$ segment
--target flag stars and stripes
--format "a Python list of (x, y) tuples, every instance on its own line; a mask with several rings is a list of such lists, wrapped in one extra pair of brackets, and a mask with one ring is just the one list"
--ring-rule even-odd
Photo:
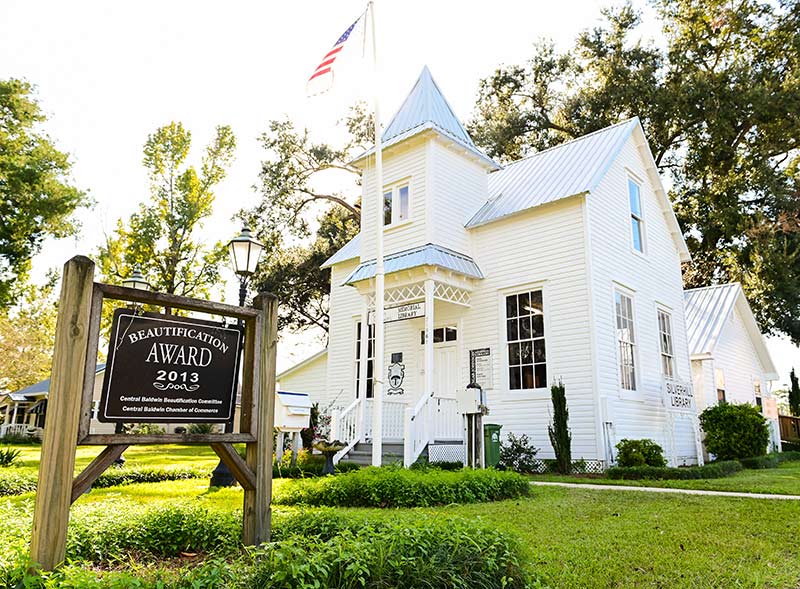
[(354, 22), (349, 26), (336, 42), (333, 47), (322, 59), (322, 60), (308, 80), (308, 82), (317, 81), (323, 76), (333, 76), (333, 66), (339, 54), (344, 47), (346, 42), (358, 23), (364, 15), (363, 14)]

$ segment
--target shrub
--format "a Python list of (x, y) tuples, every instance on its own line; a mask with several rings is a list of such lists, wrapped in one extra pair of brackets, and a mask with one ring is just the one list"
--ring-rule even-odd
[(522, 434), (517, 436), (509, 432), (506, 439), (506, 443), (501, 443), (499, 457), (499, 462), (498, 467), (503, 470), (512, 470), (516, 472), (524, 473), (528, 474), (537, 472), (539, 464), (535, 457), (539, 450), (531, 444), (527, 434)]
[(608, 478), (619, 480), (678, 480), (724, 478), (742, 470), (742, 465), (737, 461), (720, 461), (709, 463), (703, 466), (683, 467), (657, 467), (647, 466), (625, 467), (612, 467), (607, 472)]
[(781, 441), (782, 453), (791, 452), (800, 452), (800, 443), (785, 441)]
[(129, 433), (139, 435), (162, 435), (166, 433), (163, 427), (155, 424), (142, 423), (144, 424), (138, 424), (131, 429)]
[(704, 410), (700, 416), (700, 423), (705, 435), (705, 444), (708, 451), (713, 454), (720, 460), (727, 460), (745, 458), (765, 455), (769, 441), (769, 429), (765, 419), (757, 407), (747, 404), (735, 404), (721, 403)]
[(0, 448), (0, 467), (10, 467), (17, 459), (21, 455), (21, 450), (16, 449), (9, 447), (5, 448)]
[(212, 434), (217, 432), (217, 428), (215, 424), (207, 423), (194, 423), (189, 425), (186, 431), (189, 434)]
[(410, 468), (413, 470), (422, 470), (424, 471), (433, 469), (434, 470), (455, 471), (464, 469), (464, 463), (460, 461), (435, 461), (431, 462), (425, 457), (421, 456)]
[(304, 587), (321, 587), (343, 589), (390, 587), (400, 589), (431, 587), (446, 589), (470, 587), (520, 589), (532, 584), (523, 567), (518, 547), (514, 541), (502, 532), (459, 519), (448, 519), (444, 521), (433, 521), (377, 523), (355, 530), (341, 530), (328, 539), (323, 537), (295, 538), (266, 545), (256, 551), (256, 563), (249, 575), (242, 579), (243, 587), (285, 589)]
[(770, 454), (770, 455), (745, 458), (740, 459), (739, 461), (745, 469), (764, 469), (777, 468), (781, 462), (776, 454)]
[(661, 446), (657, 444), (652, 440), (648, 439), (633, 440), (629, 439), (622, 439), (616, 446), (618, 451), (617, 462), (619, 466), (624, 467), (649, 466), (658, 467), (664, 467), (667, 463), (663, 455), (663, 450)]
[(0, 496), (9, 495), (17, 495), (28, 492), (35, 491), (37, 484), (38, 475), (31, 473), (21, 473), (13, 471), (0, 471)]
[(515, 473), (490, 470), (463, 470), (455, 472), (431, 470), (423, 472), (392, 467), (370, 467), (338, 476), (300, 481), (281, 487), (273, 502), (277, 504), (292, 505), (296, 504), (361, 507), (423, 507), (456, 503), (469, 503), (499, 500), (523, 496), (529, 494), (529, 484), (525, 478)]
[(553, 407), (553, 413), (552, 424), (548, 426), (548, 433), (556, 458), (557, 469), (560, 474), (569, 474), (571, 471), (572, 460), (571, 459), (571, 435), (568, 425), (569, 416), (565, 393), (565, 388), (562, 382), (560, 381), (551, 385), (551, 395)]
[(783, 451), (775, 454), (780, 462), (796, 461), (800, 461), (800, 450), (795, 451), (787, 450), (788, 451)]
[(41, 439), (32, 434), (7, 434), (7, 435), (0, 437), (0, 442), (7, 444), (26, 445), (41, 445)]

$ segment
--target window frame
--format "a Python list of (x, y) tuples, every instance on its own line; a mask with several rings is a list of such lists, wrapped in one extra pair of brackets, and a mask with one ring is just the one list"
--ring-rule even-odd
[[(659, 354), (661, 369), (661, 373), (664, 378), (677, 379), (677, 366), (675, 356), (674, 337), (674, 333), (671, 310), (658, 304), (656, 308), (656, 313), (658, 330)], [(664, 337), (666, 334), (669, 339), (669, 352), (664, 351)], [(665, 358), (669, 358), (670, 373), (668, 374), (664, 371), (665, 365)], [(662, 316), (666, 317), (666, 324), (668, 328), (668, 332), (663, 331), (662, 324)]]
[[(640, 364), (638, 354), (638, 330), (636, 324), (636, 301), (634, 292), (619, 285), (615, 285), (613, 289), (612, 300), (613, 332), (617, 371), (618, 375), (617, 385), (621, 394), (639, 394), (639, 368)], [(631, 312), (630, 321), (633, 328), (632, 332), (633, 336), (632, 341), (624, 342), (630, 346), (630, 354), (632, 373), (632, 380), (633, 388), (626, 388), (623, 376), (623, 361), (620, 344), (624, 341), (620, 338), (620, 328), (618, 323), (617, 300), (617, 295), (629, 299)]]
[[(549, 392), (548, 379), (552, 373), (550, 360), (548, 352), (548, 339), (551, 335), (548, 311), (548, 298), (547, 288), (544, 283), (540, 282), (500, 290), (499, 295), (499, 311), (502, 348), (502, 380), (504, 389), (515, 395), (535, 393), (541, 395)], [(508, 297), (529, 294), (533, 292), (540, 292), (543, 318), (542, 331), (542, 336), (533, 337), (533, 330), (529, 339), (508, 340), (508, 318), (506, 302)], [(531, 357), (533, 361), (533, 342), (537, 340), (544, 341), (545, 362), (532, 362), (534, 383), (534, 388), (511, 388), (510, 370), (512, 366), (509, 356), (509, 345), (526, 341), (531, 341)], [(536, 366), (544, 366), (544, 381), (540, 387), (535, 386)], [(511, 319), (519, 319), (519, 313)], [(524, 317), (534, 317), (533, 313)], [(519, 363), (520, 367), (527, 364)]]
[(717, 399), (717, 404), (723, 403), (727, 403), (726, 388), (725, 377), (723, 369), (715, 366), (714, 371), (715, 388)]
[[(433, 342), (434, 346), (445, 346), (456, 345), (459, 343), (458, 332), (458, 325), (455, 323), (449, 323), (444, 325), (440, 325), (433, 330), (434, 334)], [(420, 330), (420, 346), (424, 347), (425, 343), (425, 330), (424, 328)], [(442, 337), (441, 341), (436, 341), (436, 334), (437, 330), (441, 332)], [(454, 332), (454, 337), (447, 339), (449, 334), (448, 330)]]
[[(374, 372), (375, 360), (375, 326), (373, 322), (368, 328), (367, 363), (367, 385), (365, 391), (365, 398), (370, 399), (374, 397), (374, 386), (375, 376)], [(355, 345), (355, 350), (353, 362), (353, 380), (355, 388), (355, 399), (360, 398), (360, 371), (361, 329), (361, 318), (355, 319), (355, 335), (354, 339)], [(369, 375), (369, 364), (371, 360), (373, 367), (373, 373), (371, 377)], [(370, 340), (372, 343), (371, 350), (372, 354), (370, 357)]]
[[(631, 250), (639, 255), (645, 255), (647, 250), (646, 246), (645, 229), (645, 217), (642, 196), (642, 190), (643, 182), (629, 173), (627, 179), (628, 225), (629, 225), (631, 244)], [(631, 189), (636, 186), (638, 201), (638, 214), (633, 210)], [(634, 221), (636, 221), (639, 235), (639, 241), (641, 249), (636, 248), (636, 241), (634, 237)]]
[[(382, 201), (384, 206), (383, 223), (384, 229), (388, 229), (402, 225), (411, 221), (411, 200), (410, 179), (406, 178), (398, 182), (391, 184), (385, 186), (382, 193), (383, 197)], [(401, 209), (400, 204), (402, 200), (401, 192), (404, 188), (406, 191), (406, 216), (400, 219), (400, 213)], [(391, 195), (391, 199), (388, 213), (390, 218), (389, 223), (386, 222), (387, 209), (386, 209), (387, 195)]]

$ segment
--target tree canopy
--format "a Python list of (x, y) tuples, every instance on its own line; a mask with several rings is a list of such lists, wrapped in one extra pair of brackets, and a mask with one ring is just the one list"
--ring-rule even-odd
[(76, 209), (90, 204), (86, 194), (72, 185), (70, 179), (71, 163), (67, 154), (58, 150), (41, 128), (46, 118), (33, 95), (33, 87), (23, 80), (0, 80), (0, 220), (0, 308), (10, 306), (21, 292), (13, 287), (18, 280), (24, 280), (30, 268), (30, 260), (40, 249), (45, 237), (64, 237), (74, 234), (78, 227), (73, 215)]
[(180, 123), (172, 122), (149, 135), (143, 149), (143, 164), (148, 171), (150, 182), (150, 197), (126, 223), (119, 219), (115, 229), (98, 252), (98, 262), (103, 279), (111, 283), (119, 283), (130, 275), (134, 267), (139, 267), (154, 289), (164, 293), (200, 297), (207, 296), (211, 288), (220, 283), (219, 268), (227, 254), (223, 243), (209, 244), (201, 237), (202, 222), (211, 215), (215, 198), (214, 187), (222, 181), (234, 156), (236, 141), (230, 126), (219, 126), (211, 143), (206, 147), (199, 171), (187, 163), (191, 145), (191, 133)]
[(644, 128), (656, 162), (665, 180), (693, 260), (683, 273), (687, 288), (728, 281), (740, 281), (763, 328), (770, 332), (784, 332), (800, 343), (800, 153), (797, 146), (800, 130), (800, 2), (789, 0), (770, 2), (754, 0), (652, 0), (663, 27), (665, 48), (639, 37), (640, 16), (628, 5), (605, 11), (606, 24), (580, 34), (573, 49), (559, 53), (550, 42), (539, 42), (527, 63), (501, 67), (479, 85), (476, 114), (469, 127), (474, 140), (496, 158), (507, 162), (618, 122), (623, 118), (638, 116)]

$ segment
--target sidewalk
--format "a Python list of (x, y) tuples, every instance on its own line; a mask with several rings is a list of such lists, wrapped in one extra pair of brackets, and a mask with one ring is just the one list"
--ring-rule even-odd
[(800, 495), (787, 495), (760, 493), (753, 493), (688, 489), (670, 488), (630, 486), (595, 484), (590, 484), (532, 481), (529, 484), (539, 486), (555, 486), (582, 489), (594, 489), (620, 491), (630, 491), (664, 493), (671, 493), (742, 498), (757, 499), (790, 500), (795, 500), (800, 501)]

